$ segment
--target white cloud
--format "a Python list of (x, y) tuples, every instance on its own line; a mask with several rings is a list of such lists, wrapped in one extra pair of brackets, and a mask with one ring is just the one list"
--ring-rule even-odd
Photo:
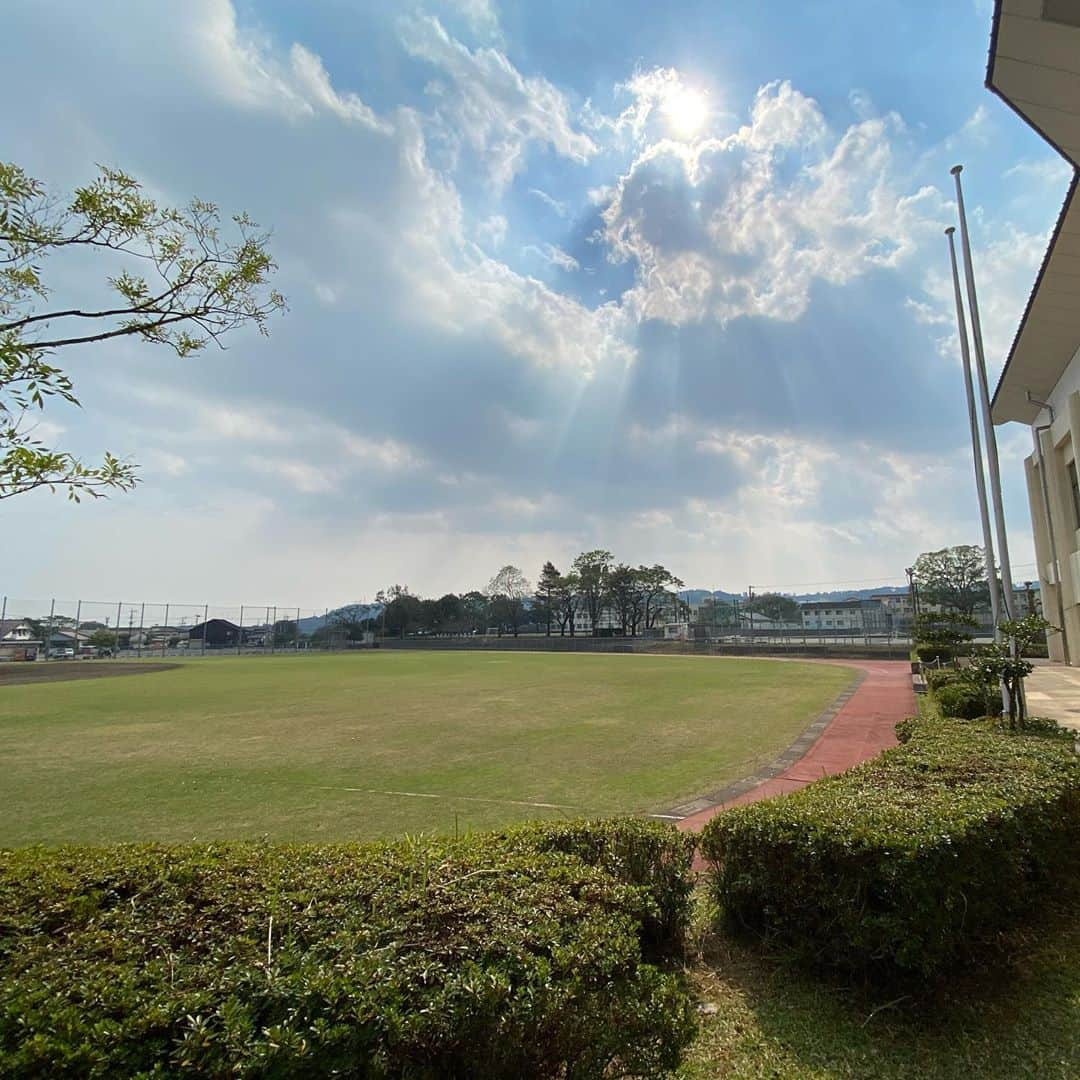
[(564, 271), (574, 271), (580, 269), (579, 261), (556, 245), (549, 243), (544, 243), (540, 245), (528, 245), (523, 248), (523, 254), (530, 254), (538, 257), (548, 264)]
[(481, 221), (476, 230), (478, 239), (482, 243), (486, 243), (496, 249), (502, 246), (505, 239), (508, 227), (508, 220), (503, 214), (495, 214)]
[(183, 456), (167, 451), (153, 448), (143, 452), (140, 456), (140, 463), (146, 466), (151, 471), (164, 473), (169, 476), (176, 477), (181, 476), (189, 471), (189, 463)]
[(212, 72), (211, 86), (236, 105), (251, 108), (269, 108), (295, 119), (313, 116), (320, 112), (327, 112), (346, 122), (355, 123), (371, 130), (387, 133), (393, 129), (355, 94), (336, 91), (319, 57), (297, 42), (293, 44), (286, 63), (276, 55), (271, 44), (252, 30), (241, 31), (237, 23), (235, 8), (229, 0), (199, 0), (192, 7), (199, 55)]
[(1015, 179), (1026, 182), (1035, 181), (1063, 191), (1073, 172), (1072, 166), (1058, 155), (1054, 154), (1045, 157), (1017, 162), (1003, 173), (1004, 179)]
[(537, 188), (529, 188), (528, 193), (536, 198), (560, 217), (566, 217), (567, 213), (567, 207), (565, 203), (555, 199), (549, 193)]
[(339, 478), (332, 469), (285, 458), (270, 458), (250, 455), (246, 460), (247, 466), (251, 469), (282, 481), (301, 494), (325, 494), (335, 491), (339, 485)]
[[(969, 208), (968, 217), (972, 232), (973, 260), (984, 345), (988, 366), (993, 368), (1003, 364), (1010, 348), (1048, 243), (1048, 234), (1024, 231), (1007, 222), (986, 221), (981, 213)], [(959, 362), (959, 343), (957, 339), (954, 288), (944, 240), (942, 236), (939, 267), (925, 272), (922, 286), (927, 299), (910, 299), (906, 302), (921, 322), (949, 327), (937, 340), (939, 354)], [(965, 309), (967, 304), (962, 260), (960, 270)], [(956, 238), (957, 260), (961, 260), (959, 233)]]
[(633, 261), (638, 267), (637, 283), (625, 299), (639, 319), (658, 318), (678, 324), (710, 317), (724, 321), (746, 314), (793, 321), (805, 312), (814, 281), (842, 285), (876, 267), (899, 267), (933, 227), (944, 202), (938, 191), (927, 186), (906, 194), (895, 177), (891, 139), (903, 126), (893, 115), (860, 120), (836, 137), (830, 133), (818, 104), (782, 81), (760, 88), (751, 109), (751, 122), (726, 138), (708, 138), (689, 145), (666, 140), (647, 145), (620, 180), (604, 213), (605, 235), (615, 259)]
[(565, 96), (542, 76), (524, 77), (501, 51), (493, 48), (471, 49), (451, 37), (436, 18), (406, 16), (400, 22), (402, 42), (409, 54), (436, 67), (449, 82), (431, 87), (436, 115), (443, 124), (443, 136), (456, 146), (464, 142), (484, 159), (493, 186), (501, 190), (523, 166), (528, 145), (534, 142), (551, 147), (560, 156), (584, 163), (598, 150), (591, 137), (574, 128)]

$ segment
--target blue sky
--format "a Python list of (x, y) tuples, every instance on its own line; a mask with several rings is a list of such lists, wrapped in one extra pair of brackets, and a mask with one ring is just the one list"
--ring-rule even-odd
[[(628, 561), (662, 561), (699, 588), (898, 581), (918, 551), (979, 539), (942, 227), (953, 219), (949, 166), (964, 161), (989, 359), (997, 376), (1066, 188), (1068, 169), (982, 86), (991, 15), (988, 3), (504, 3), (470, 0), (388, 3), (197, 0), (184, 4), (13, 0), (6, 7), (0, 62), (26, 101), (5, 119), (5, 154), (62, 191), (90, 177), (97, 161), (126, 168), (168, 203), (200, 195), (268, 226), (290, 308), (266, 340), (249, 331), (189, 360), (133, 343), (66, 353), (85, 408), (49, 410), (44, 433), (90, 457), (106, 449), (141, 462), (144, 482), (135, 493), (78, 508), (43, 492), (5, 505), (5, 593), (19, 597), (86, 595), (331, 605), (400, 580), (425, 593), (481, 586), (507, 561), (535, 576), (541, 562), (602, 545)], [(1017, 426), (1000, 431), (1014, 564), (1033, 575), (1021, 463), (1029, 435)], [(50, 268), (59, 295), (96, 295), (105, 268), (60, 262)]]

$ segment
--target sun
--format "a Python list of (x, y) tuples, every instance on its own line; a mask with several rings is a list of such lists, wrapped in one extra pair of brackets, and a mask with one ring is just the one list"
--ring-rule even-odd
[(674, 134), (682, 138), (689, 138), (700, 132), (708, 117), (708, 105), (705, 95), (699, 91), (678, 85), (670, 88), (664, 97), (662, 109), (668, 124)]

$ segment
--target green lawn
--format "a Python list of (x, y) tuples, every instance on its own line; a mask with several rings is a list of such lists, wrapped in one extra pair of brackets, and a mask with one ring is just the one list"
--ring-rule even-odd
[(1005, 940), (1004, 958), (996, 955), (986, 968), (959, 973), (939, 988), (902, 996), (900, 991), (859, 992), (796, 968), (749, 945), (716, 937), (705, 940), (703, 954), (692, 965), (689, 974), (702, 1006), (701, 1029), (678, 1080), (913, 1080), (1015, 1080), (1024, 1076), (1044, 1080), (1076, 1080), (1080, 1075), (1080, 925), (1076, 919), (1080, 895), (1069, 888), (1043, 913)]
[[(490, 827), (527, 817), (663, 810), (745, 775), (775, 756), (853, 679), (852, 670), (834, 666), (754, 660), (685, 657), (386, 651), (354, 655), (210, 659), (140, 676), (0, 687), (0, 844), (269, 837), (282, 840), (363, 839), (408, 832)], [(520, 804), (558, 804), (556, 809)]]

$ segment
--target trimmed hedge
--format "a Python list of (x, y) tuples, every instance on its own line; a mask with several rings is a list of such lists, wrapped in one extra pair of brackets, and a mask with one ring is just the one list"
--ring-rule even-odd
[[(638, 872), (632, 853), (635, 836), (651, 851), (672, 851), (668, 827), (636, 822), (533, 829), (447, 841), (411, 841), (386, 845), (285, 846), (233, 845), (0, 851), (0, 1073), (6, 1077), (176, 1075), (416, 1077), (554, 1077), (661, 1076), (676, 1066), (694, 1028), (691, 1001), (680, 977), (643, 961), (641, 943), (661, 921), (658, 895), (600, 868), (623, 861), (629, 878)], [(590, 849), (595, 866), (559, 849)]]
[(803, 958), (875, 977), (931, 976), (972, 955), (1023, 913), (1057, 872), (1075, 872), (1080, 830), (1080, 763), (1068, 740), (1035, 734), (1009, 735), (987, 723), (927, 719), (905, 721), (897, 728), (902, 745), (843, 774), (815, 782), (797, 793), (720, 813), (703, 830), (700, 850), (712, 864), (711, 884), (728, 927), (747, 928), (784, 942)]
[(918, 659), (924, 663), (948, 663), (953, 661), (957, 654), (956, 650), (953, 646), (925, 643), (918, 643), (915, 647), (915, 653)]
[(624, 883), (641, 887), (650, 900), (650, 909), (642, 920), (643, 946), (648, 957), (655, 957), (676, 952), (682, 948), (690, 920), (693, 883), (691, 868), (696, 848), (695, 838), (672, 827), (643, 819), (617, 818), (604, 820), (530, 823), (500, 834), (510, 846), (546, 853), (555, 852), (573, 856), (610, 874)]

